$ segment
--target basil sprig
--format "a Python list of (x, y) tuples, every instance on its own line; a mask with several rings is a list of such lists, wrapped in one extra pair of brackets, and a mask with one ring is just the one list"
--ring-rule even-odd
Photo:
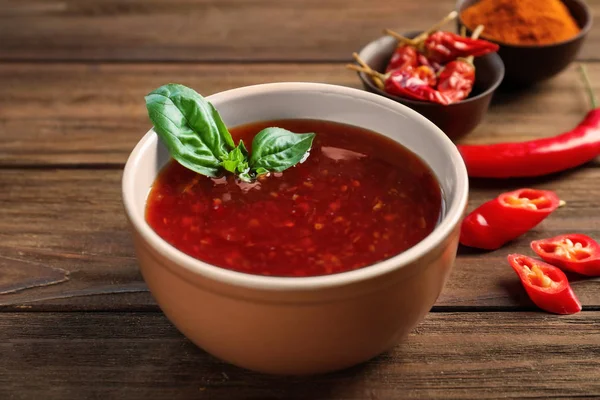
[(242, 180), (251, 181), (259, 175), (274, 171), (280, 172), (305, 160), (308, 156), (315, 134), (311, 133), (297, 134), (281, 128), (273, 127), (266, 128), (257, 134), (252, 143), (252, 152), (250, 156), (242, 140), (236, 146), (228, 130), (214, 106), (194, 90), (179, 84), (167, 84), (149, 93), (145, 98), (149, 117), (153, 124), (155, 131), (167, 148), (171, 156), (183, 166), (200, 174), (212, 177), (218, 177), (225, 171), (236, 174)]

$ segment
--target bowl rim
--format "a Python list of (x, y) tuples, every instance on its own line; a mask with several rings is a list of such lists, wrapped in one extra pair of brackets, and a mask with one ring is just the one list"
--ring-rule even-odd
[[(447, 105), (436, 104), (430, 102), (411, 99), (390, 94), (380, 89), (362, 72), (356, 72), (362, 82), (375, 90), (377, 94), (400, 103), (413, 104), (419, 106), (429, 106), (433, 107), (437, 106), (445, 108), (451, 108), (477, 101), (494, 93), (501, 84), (505, 76), (505, 66), (501, 57), (496, 53), (491, 53), (482, 57), (490, 57), (495, 58), (495, 62), (500, 65), (499, 76), (497, 80), (485, 90), (475, 96)], [(362, 58), (363, 53), (369, 46), (373, 46), (377, 43), (387, 40), (396, 40), (389, 36), (385, 35), (373, 40), (360, 49), (359, 54)], [(422, 31), (410, 31), (408, 34), (418, 33)]]
[(343, 286), (377, 277), (399, 269), (426, 255), (441, 244), (452, 232), (459, 223), (466, 208), (468, 196), (468, 177), (465, 164), (456, 146), (443, 132), (427, 119), (408, 107), (381, 96), (358, 89), (330, 84), (301, 82), (283, 82), (254, 85), (229, 90), (208, 96), (206, 100), (226, 103), (231, 99), (261, 94), (288, 92), (306, 92), (318, 95), (335, 93), (343, 97), (356, 97), (392, 111), (401, 110), (404, 115), (417, 121), (439, 138), (438, 144), (448, 155), (454, 167), (453, 172), (456, 177), (456, 193), (453, 197), (452, 205), (447, 208), (444, 218), (428, 236), (414, 246), (403, 252), (392, 257), (359, 269), (335, 274), (309, 277), (280, 277), (256, 275), (230, 270), (204, 262), (186, 254), (169, 244), (156, 233), (145, 220), (144, 213), (135, 212), (138, 208), (134, 200), (135, 185), (134, 180), (135, 172), (148, 150), (158, 142), (158, 137), (153, 129), (149, 130), (136, 145), (126, 162), (122, 178), (122, 197), (126, 214), (133, 227), (151, 247), (179, 267), (183, 268), (196, 275), (234, 286), (254, 289), (275, 291), (290, 290), (310, 290)]
[[(593, 24), (593, 18), (589, 7), (584, 0), (570, 0), (578, 4), (583, 8), (586, 18), (585, 24), (581, 27), (578, 34), (568, 39), (559, 42), (535, 45), (536, 44), (513, 44), (504, 42), (485, 36), (485, 32), (481, 37), (485, 39), (506, 48), (522, 49), (527, 50), (557, 47), (569, 44), (584, 38), (589, 32)], [(457, 21), (459, 25), (463, 25), (470, 30), (470, 29), (463, 21), (460, 14), (465, 10), (464, 4), (467, 0), (457, 0), (455, 7), (456, 11), (458, 12)], [(565, 4), (565, 0), (559, 0), (564, 4)]]

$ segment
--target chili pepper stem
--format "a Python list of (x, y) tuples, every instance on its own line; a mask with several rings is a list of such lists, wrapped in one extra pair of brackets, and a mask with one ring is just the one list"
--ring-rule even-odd
[(444, 25), (449, 22), (453, 21), (458, 16), (458, 12), (456, 11), (452, 11), (445, 17), (443, 19), (415, 38), (412, 40), (416, 43), (420, 43), (420, 42), (425, 40), (430, 34), (436, 31)]
[(584, 64), (579, 64), (580, 68), (582, 79), (583, 77), (584, 85), (585, 85), (588, 92), (589, 100), (592, 107), (592, 109), (594, 109), (598, 108), (598, 104), (596, 96), (595, 96), (587, 70)]
[(372, 69), (365, 61), (361, 59), (357, 52), (353, 53), (353, 58), (361, 65), (359, 67), (353, 64), (349, 64), (346, 66), (347, 68), (358, 72), (362, 72), (367, 74), (371, 76), (374, 82), (378, 87), (380, 89), (384, 89), (384, 82), (387, 78), (387, 76), (379, 72)]
[(383, 32), (387, 35), (391, 36), (397, 40), (398, 40), (399, 44), (406, 44), (413, 45), (413, 39), (411, 39), (401, 35), (398, 33), (390, 29), (386, 28)]
[(360, 66), (358, 66), (354, 64), (347, 64), (346, 67), (347, 68), (354, 71), (364, 73), (371, 76), (381, 77), (379, 76), (380, 74), (382, 78), (384, 76), (378, 72), (371, 69), (364, 68)]
[(466, 37), (467, 35), (466, 26), (464, 25), (462, 25), (460, 29), (460, 34), (462, 37)]
[[(471, 35), (471, 39), (478, 39), (484, 29), (484, 26), (482, 25), (478, 25)], [(470, 56), (465, 59), (465, 60), (471, 64), (473, 64), (474, 58), (474, 56)]]
[(559, 208), (565, 206), (566, 206), (567, 202), (566, 204), (566, 201), (562, 200), (560, 200), (558, 206)]
[(413, 39), (407, 38), (390, 29), (385, 29), (384, 33), (397, 39), (401, 43), (410, 45), (416, 47), (422, 42), (431, 34), (436, 31), (444, 25), (449, 22), (455, 19), (458, 15), (458, 11), (452, 11), (440, 21)]

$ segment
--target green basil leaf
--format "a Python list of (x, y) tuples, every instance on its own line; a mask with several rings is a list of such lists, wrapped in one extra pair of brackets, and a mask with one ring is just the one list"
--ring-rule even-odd
[(228, 154), (221, 162), (221, 166), (228, 171), (232, 173), (239, 174), (249, 171), (248, 162), (248, 152), (242, 140), (240, 140), (238, 146), (228, 153)]
[(305, 160), (310, 150), (315, 134), (313, 133), (297, 134), (281, 128), (271, 127), (263, 130), (256, 135), (252, 144), (252, 152), (250, 160), (250, 166), (253, 171), (258, 174), (265, 173), (265, 171), (275, 171), (280, 172)]
[(168, 149), (171, 156), (183, 166), (201, 174), (214, 177), (219, 174), (222, 160), (226, 158), (235, 145), (230, 134), (214, 106), (195, 91), (182, 85), (176, 84), (167, 84), (153, 91), (145, 97), (148, 113), (156, 132)]

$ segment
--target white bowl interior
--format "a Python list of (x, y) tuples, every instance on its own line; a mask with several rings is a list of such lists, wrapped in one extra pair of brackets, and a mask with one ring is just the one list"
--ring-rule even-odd
[[(465, 165), (454, 144), (432, 123), (411, 109), (388, 99), (360, 90), (332, 85), (312, 83), (277, 83), (246, 87), (219, 93), (208, 98), (219, 111), (226, 125), (230, 127), (263, 120), (304, 118), (325, 120), (353, 125), (374, 131), (394, 139), (415, 153), (431, 167), (441, 186), (444, 194), (446, 212), (444, 218), (434, 232), (419, 244), (397, 256), (377, 264), (381, 271), (409, 262), (433, 247), (447, 236), (460, 219), (467, 201), (468, 181)], [(146, 199), (152, 184), (158, 173), (169, 159), (169, 153), (151, 129), (138, 144), (128, 160), (123, 177), (123, 196), (126, 210), (133, 224), (146, 239), (196, 272), (212, 272), (214, 278), (231, 279), (246, 279), (245, 283), (266, 284), (270, 282), (288, 283), (291, 278), (252, 276), (211, 266), (187, 256), (171, 247), (159, 238), (145, 222), (144, 217)], [(305, 278), (292, 278), (296, 285), (299, 281), (328, 284), (336, 280), (359, 279), (372, 267), (329, 276)]]

